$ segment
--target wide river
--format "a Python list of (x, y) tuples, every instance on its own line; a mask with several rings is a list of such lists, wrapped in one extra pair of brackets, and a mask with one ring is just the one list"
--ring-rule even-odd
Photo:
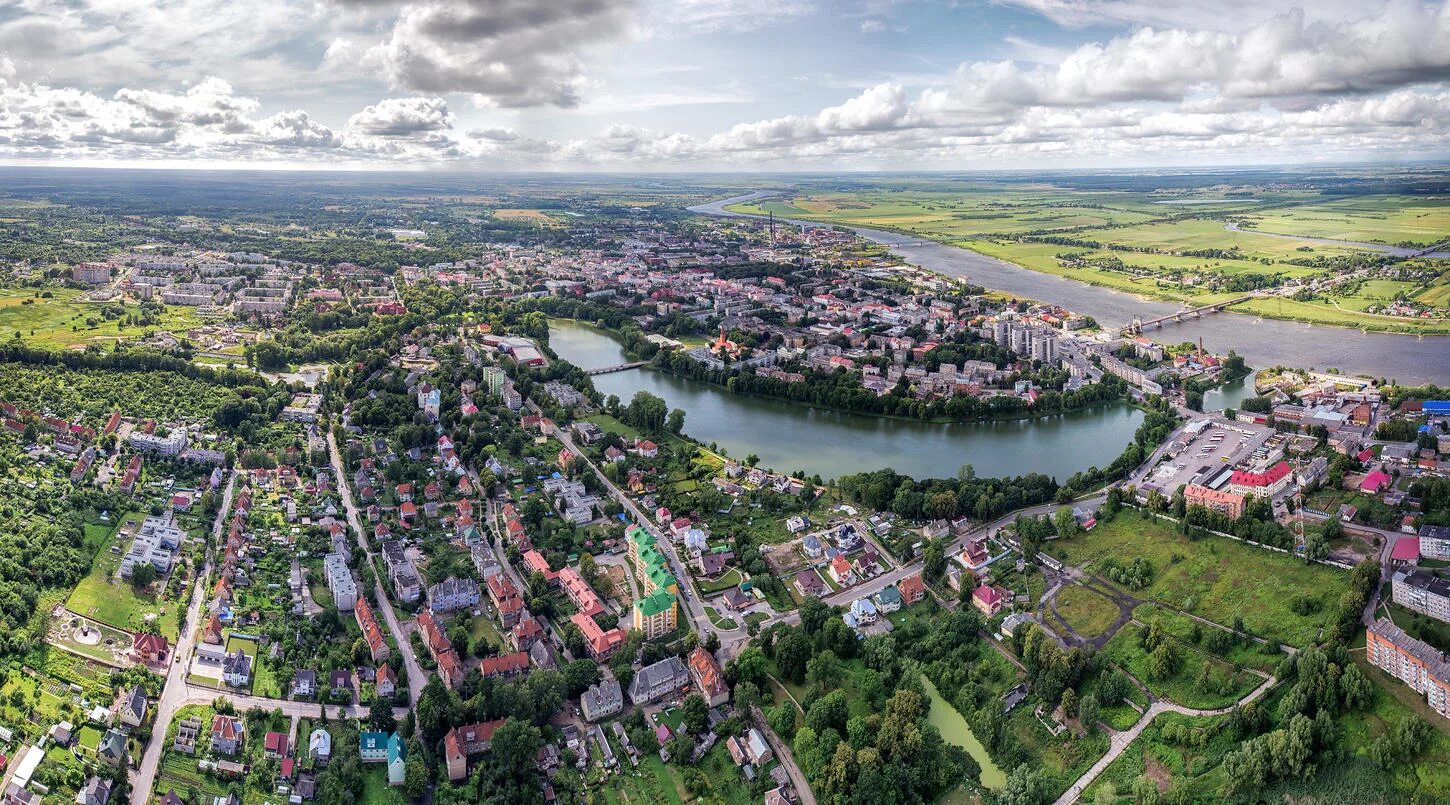
[[(1165, 327), (1150, 334), (1168, 341), (1195, 341), (1202, 337), (1205, 347), (1216, 352), (1235, 351), (1256, 368), (1283, 366), (1320, 369), (1337, 368), (1344, 372), (1393, 379), (1403, 384), (1450, 383), (1450, 336), (1414, 336), (1378, 333), (1228, 313), (1209, 315)], [(1102, 326), (1121, 326), (1138, 316), (1146, 320), (1181, 309), (1176, 303), (1140, 299), (1131, 294), (1034, 271), (969, 250), (887, 231), (848, 227), (861, 236), (878, 243), (892, 244), (892, 251), (909, 262), (946, 275), (963, 277), (985, 287), (1064, 307), (1096, 319)], [(723, 208), (728, 204), (774, 194), (756, 193), (689, 208), (701, 214), (740, 216)]]
[[(843, 413), (780, 400), (733, 394), (718, 386), (646, 368), (593, 376), (597, 390), (627, 403), (638, 390), (649, 391), (686, 412), (685, 432), (702, 443), (714, 443), (739, 460), (754, 453), (764, 466), (787, 472), (798, 470), (825, 478), (888, 467), (917, 478), (954, 476), (963, 464), (971, 464), (981, 477), (1003, 477), (1038, 472), (1063, 480), (1081, 470), (1110, 463), (1127, 446), (1143, 416), (1139, 410), (1120, 404), (1108, 404), (1088, 410), (1037, 419), (970, 423), (932, 423)], [(618, 340), (606, 330), (567, 320), (550, 320), (550, 345), (560, 357), (586, 369), (630, 362)]]

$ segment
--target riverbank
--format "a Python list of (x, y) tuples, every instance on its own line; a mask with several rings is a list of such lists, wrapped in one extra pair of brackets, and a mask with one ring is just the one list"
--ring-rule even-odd
[[(963, 249), (1031, 271), (1132, 295), (1143, 301), (1163, 301), (1195, 306), (1206, 305), (1243, 295), (1236, 292), (1214, 293), (1192, 293), (1160, 285), (1153, 275), (1141, 277), (1084, 266), (1064, 266), (1054, 256), (1064, 251), (1084, 251), (1071, 247), (1032, 241), (1010, 241), (975, 239), (945, 239), (881, 221), (848, 222), (803, 212), (791, 217), (819, 224), (854, 229), (866, 228)], [(1254, 299), (1227, 309), (1231, 312), (1279, 320), (1389, 334), (1412, 335), (1450, 335), (1450, 321), (1392, 317), (1394, 321), (1386, 321), (1386, 317), (1363, 314), (1329, 305), (1314, 305), (1275, 298)], [(722, 211), (740, 215), (757, 216), (760, 205), (747, 203), (721, 204)], [(1270, 272), (1312, 273), (1316, 271), (1290, 264), (1274, 264), (1264, 268)], [(1140, 253), (1145, 257), (1162, 264), (1181, 262), (1187, 258), (1170, 254)], [(1123, 256), (1116, 252), (1103, 252), (1112, 256)], [(1245, 234), (1260, 234), (1245, 229)], [(1123, 255), (1141, 254), (1126, 251)]]

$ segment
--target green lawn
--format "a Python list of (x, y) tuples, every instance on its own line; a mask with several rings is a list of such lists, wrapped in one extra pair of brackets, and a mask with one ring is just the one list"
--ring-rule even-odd
[(705, 611), (712, 623), (716, 628), (727, 629), (732, 629), (738, 627), (738, 622), (732, 618), (721, 615), (714, 607), (706, 606)]
[[(1193, 644), (1195, 648), (1223, 659), (1237, 666), (1272, 673), (1277, 667), (1284, 654), (1280, 650), (1243, 638), (1233, 640), (1226, 649), (1216, 652), (1210, 650), (1207, 645), (1207, 637), (1214, 628), (1194, 621), (1183, 614), (1152, 604), (1144, 604), (1134, 610), (1134, 619), (1148, 624), (1157, 623), (1170, 634), (1181, 641)], [(1193, 640), (1195, 625), (1198, 629), (1199, 640)]]
[(364, 777), (364, 788), (361, 800), (362, 805), (402, 805), (405, 801), (399, 789), (388, 785), (386, 764), (377, 763), (363, 765)]
[[(110, 546), (114, 544), (125, 550), (124, 540), (115, 540), (112, 536), (125, 520), (141, 520), (141, 513), (132, 512), (117, 519), (115, 525), (87, 527), (86, 542), (96, 539), (99, 545), (90, 573), (78, 584), (66, 602), (66, 607), (74, 612), (128, 632), (140, 631), (149, 619), (154, 619), (161, 634), (174, 642), (179, 634), (180, 607), (173, 602), (158, 599), (154, 594), (140, 592), (116, 575), (122, 556), (111, 552)], [(106, 538), (100, 539), (102, 529), (109, 529)]]
[[(143, 336), (145, 332), (167, 330), (182, 331), (202, 323), (192, 308), (169, 306), (162, 315), (160, 325), (117, 327), (117, 320), (106, 320), (102, 312), (103, 304), (73, 301), (82, 293), (75, 289), (49, 288), (42, 291), (31, 289), (0, 289), (0, 330), (7, 338), (18, 331), (25, 343), (54, 348), (94, 342), (109, 343), (121, 338), (134, 338)], [(140, 309), (135, 305), (125, 305), (127, 314), (134, 314)], [(53, 294), (49, 299), (34, 298), (39, 291)]]
[(1078, 585), (1070, 585), (1058, 592), (1055, 601), (1056, 610), (1079, 635), (1086, 637), (1093, 637), (1106, 633), (1119, 616), (1118, 606), (1105, 597), (1089, 588)]
[[(1179, 533), (1173, 524), (1126, 509), (1109, 522), (1102, 522), (1090, 532), (1050, 543), (1049, 552), (1075, 566), (1111, 557), (1124, 564), (1143, 556), (1154, 568), (1152, 582), (1144, 589), (1126, 591), (1139, 599), (1163, 602), (1226, 626), (1241, 616), (1249, 633), (1303, 648), (1316, 640), (1328, 620), (1331, 607), (1343, 591), (1346, 572), (1213, 535), (1193, 542)], [(1310, 614), (1300, 615), (1290, 606), (1299, 600)]]

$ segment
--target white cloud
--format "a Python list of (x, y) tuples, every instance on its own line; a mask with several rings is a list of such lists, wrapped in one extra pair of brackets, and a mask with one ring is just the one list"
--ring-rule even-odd
[(407, 136), (421, 133), (442, 131), (453, 127), (455, 119), (443, 98), (410, 97), (406, 98), (388, 98), (368, 107), (349, 118), (347, 129), (361, 134), (386, 137)]

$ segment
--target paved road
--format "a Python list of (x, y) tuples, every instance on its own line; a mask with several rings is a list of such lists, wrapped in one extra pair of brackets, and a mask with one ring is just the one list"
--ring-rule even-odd
[[(734, 642), (748, 641), (749, 637), (744, 627), (739, 625), (734, 629), (723, 629), (715, 627), (705, 612), (704, 605), (697, 594), (691, 592), (690, 576), (685, 572), (684, 566), (670, 538), (659, 531), (648, 516), (601, 471), (585, 453), (576, 447), (567, 429), (556, 426), (552, 432), (575, 456), (590, 468), (609, 492), (633, 517), (635, 522), (651, 533), (670, 564), (673, 573), (679, 581), (682, 594), (680, 603), (697, 632), (702, 635), (714, 631), (719, 637), (723, 647), (727, 640)], [(529, 405), (538, 413), (537, 406), (530, 400)]]
[(189, 672), (191, 652), (194, 645), (202, 606), (206, 593), (206, 584), (212, 569), (214, 546), (219, 545), (229, 519), (232, 498), (239, 475), (234, 470), (225, 488), (219, 511), (214, 521), (211, 542), (207, 549), (203, 566), (197, 576), (190, 604), (183, 621), (177, 643), (171, 652), (171, 662), (162, 692), (158, 700), (152, 738), (145, 750), (139, 767), (131, 775), (132, 802), (145, 803), (150, 799), (170, 722), (181, 707), (189, 703), (186, 678)]
[[(1193, 709), (1162, 701), (1154, 701), (1130, 730), (1111, 735), (1109, 751), (1101, 758), (1056, 800), (1055, 805), (1068, 805), (1077, 801), (1097, 777), (1116, 760), (1160, 712), (1170, 712), (1193, 716), (1212, 716), (1225, 714), (1231, 711), (1232, 707), (1203, 710)], [(1271, 676), (1242, 699), (1235, 706), (1247, 704), (1262, 696), (1276, 683), (1277, 679)]]
[[(413, 654), (406, 632), (395, 616), (388, 593), (381, 578), (375, 586), (376, 598), (380, 605), (374, 609), (381, 614), (398, 647), (409, 682), (409, 692), (410, 702), (415, 705), (428, 679)], [(337, 477), (337, 484), (344, 506), (347, 520), (354, 532), (357, 543), (363, 550), (369, 565), (373, 566), (373, 554), (365, 533), (351, 490), (350, 477), (347, 473), (333, 433), (329, 431), (327, 437), (331, 464)]]

